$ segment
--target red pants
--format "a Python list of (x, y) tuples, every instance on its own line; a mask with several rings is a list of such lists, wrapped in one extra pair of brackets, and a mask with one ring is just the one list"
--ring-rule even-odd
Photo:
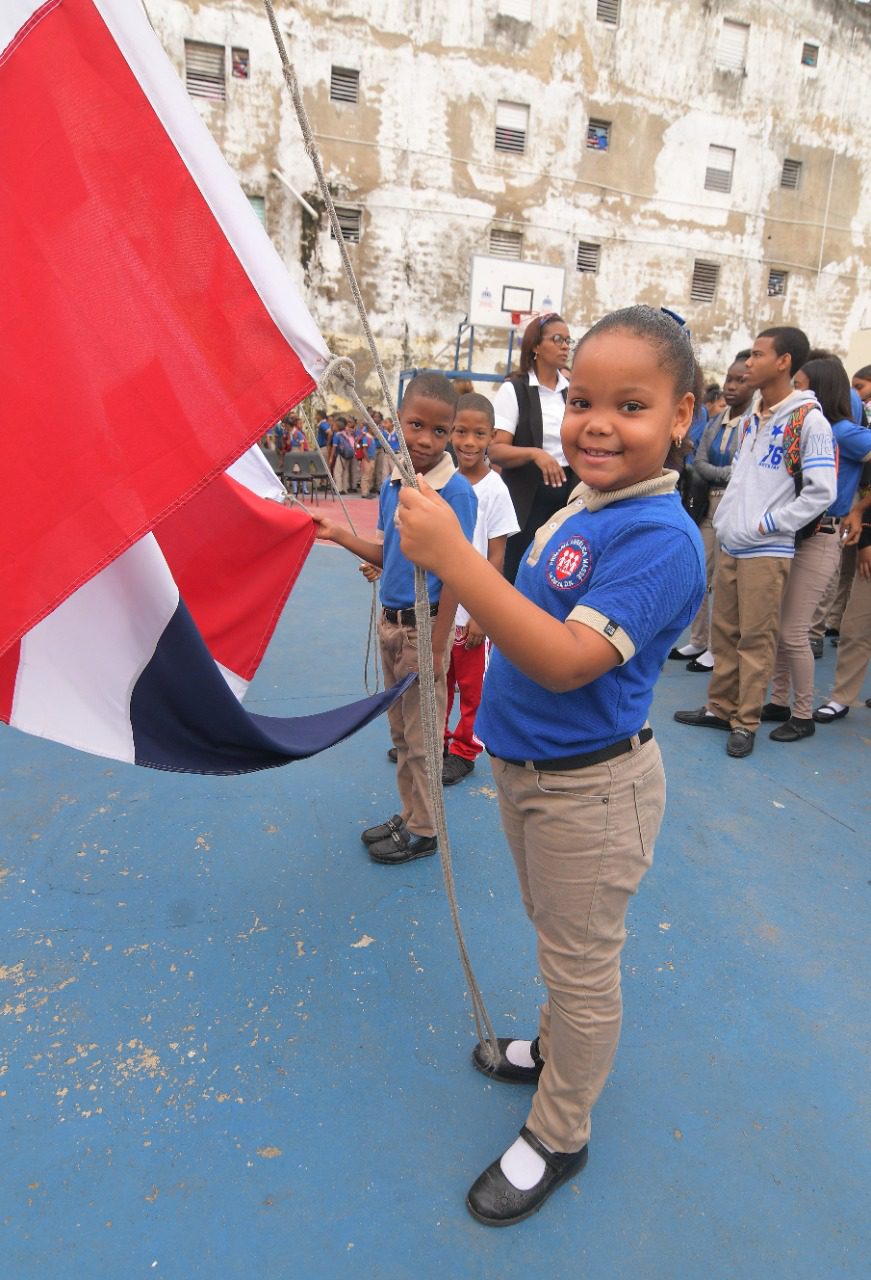
[[(444, 743), (451, 753), (469, 761), (474, 761), (483, 749), (482, 743), (474, 736), (474, 722), (480, 701), (489, 640), (469, 650), (465, 646), (465, 628), (456, 628), (450, 664), (447, 674), (447, 705)], [(457, 687), (460, 694), (460, 718), (452, 734), (448, 728)]]

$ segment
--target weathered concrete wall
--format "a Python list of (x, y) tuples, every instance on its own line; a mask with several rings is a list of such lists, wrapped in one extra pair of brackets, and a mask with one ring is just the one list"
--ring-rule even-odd
[[(595, 0), (570, 5), (535, 0), (532, 24), (498, 15), (498, 0), (481, 4), (312, 0), (277, 6), (335, 199), (363, 207), (361, 243), (349, 249), (391, 380), (403, 363), (428, 364), (452, 340), (468, 304), (470, 255), (487, 252), (492, 227), (523, 232), (523, 258), (566, 267), (565, 314), (577, 332), (606, 311), (639, 300), (670, 305), (689, 317), (706, 369), (721, 374), (733, 351), (767, 323), (790, 322), (806, 328), (814, 342), (846, 352), (853, 333), (869, 324), (869, 235), (871, 190), (861, 106), (867, 75), (871, 12), (850, 0), (791, 0), (788, 8), (759, 0), (625, 0), (619, 27), (595, 21)], [(150, 19), (181, 74), (185, 37), (247, 47), (252, 57), (249, 81), (228, 79), (226, 104), (195, 100), (246, 191), (266, 197), (267, 227), (332, 348), (357, 358), (361, 382), (371, 375), (350, 295), (283, 82), (260, 0), (146, 0)], [(507, 155), (494, 149), (495, 109), (499, 99), (530, 105), (527, 152)], [(723, 19), (750, 24), (744, 72), (718, 69), (715, 54)], [(710, 144), (736, 150), (731, 192), (704, 189)], [(694, 259), (720, 263), (719, 287), (711, 304), (689, 300)], [(360, 71), (359, 104), (330, 101), (330, 69), (335, 65)], [(477, 330), (475, 368), (494, 370), (504, 357), (505, 335)], [(611, 120), (610, 149), (597, 153), (584, 145), (589, 116)], [(578, 239), (602, 244), (598, 274), (576, 271)], [(270, 172), (277, 167), (320, 213), (316, 223)], [(784, 158), (803, 164), (798, 190), (779, 187)], [(789, 272), (785, 297), (767, 296), (770, 268)], [(819, 66), (801, 66), (802, 42), (819, 44)]]

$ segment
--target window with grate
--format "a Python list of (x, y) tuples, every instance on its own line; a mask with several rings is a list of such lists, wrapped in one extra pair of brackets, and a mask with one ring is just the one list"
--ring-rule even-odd
[(709, 145), (708, 158), (704, 185), (705, 189), (726, 193), (731, 192), (735, 153), (733, 149)]
[(247, 196), (248, 201), (261, 223), (265, 226), (266, 219), (265, 198), (263, 195), (249, 194)]
[(590, 118), (587, 129), (586, 142), (586, 148), (601, 151), (609, 150), (611, 122), (606, 120)]
[(498, 13), (503, 16), (508, 16), (518, 21), (531, 22), (532, 10), (532, 0), (499, 0), (498, 5)]
[(489, 239), (489, 252), (491, 256), (507, 259), (518, 260), (522, 257), (522, 233), (511, 230), (493, 228), (490, 232)]
[(504, 152), (521, 153), (525, 151), (529, 119), (529, 107), (526, 105), (499, 101), (496, 110), (495, 149)]
[(713, 301), (717, 291), (720, 268), (719, 264), (697, 259), (694, 263), (690, 296), (692, 301), (701, 302), (709, 302)]
[(769, 297), (781, 297), (785, 295), (787, 286), (788, 276), (788, 272), (780, 269), (772, 269), (769, 271), (767, 291)]
[(578, 241), (576, 265), (579, 272), (590, 273), (598, 273), (601, 251), (601, 245), (591, 242)]
[(185, 40), (185, 86), (191, 96), (222, 101), (226, 100), (226, 86), (225, 47), (221, 45)]
[(598, 21), (612, 25), (618, 25), (620, 13), (620, 0), (597, 0), (597, 7), (596, 16)]
[(780, 186), (787, 189), (796, 190), (799, 188), (802, 170), (802, 162), (792, 159), (784, 159), (780, 182)]
[[(346, 243), (359, 243), (361, 238), (361, 229), (362, 211), (359, 207), (351, 206), (342, 206), (336, 205), (335, 209), (341, 231)], [(331, 238), (336, 238), (331, 223)]]
[(231, 49), (231, 59), (232, 77), (240, 79), (248, 79), (250, 74), (250, 67), (249, 50), (235, 47)]
[(803, 45), (801, 61), (803, 66), (812, 67), (816, 67), (818, 63), (819, 46), (812, 43), (805, 42)]
[(738, 71), (742, 71), (745, 67), (750, 28), (748, 24), (725, 19), (721, 29), (715, 54), (715, 63), (718, 68)]
[(333, 66), (331, 70), (330, 93), (330, 100), (339, 102), (357, 103), (359, 99), (359, 71), (350, 69)]

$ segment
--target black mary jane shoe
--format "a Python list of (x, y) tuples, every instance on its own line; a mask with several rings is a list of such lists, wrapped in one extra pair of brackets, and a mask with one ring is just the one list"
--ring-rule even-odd
[(500, 1038), (495, 1041), (496, 1059), (492, 1065), (488, 1059), (486, 1047), (480, 1043), (476, 1044), (472, 1054), (472, 1061), (475, 1068), (490, 1078), (502, 1082), (536, 1085), (544, 1067), (544, 1062), (539, 1053), (539, 1042), (537, 1037), (531, 1042), (530, 1051), (534, 1063), (534, 1067), (525, 1067), (514, 1064), (507, 1057), (507, 1048), (517, 1037)]
[(683, 652), (677, 647), (673, 647), (668, 655), (668, 660), (681, 660), (685, 662), (689, 659), (695, 659), (701, 656), (705, 651), (704, 649), (693, 652)]
[(497, 1227), (509, 1226), (528, 1218), (537, 1211), (557, 1188), (583, 1169), (588, 1160), (588, 1145), (584, 1146), (580, 1151), (571, 1153), (550, 1152), (524, 1125), (519, 1132), (525, 1142), (543, 1158), (546, 1167), (540, 1181), (527, 1191), (518, 1190), (511, 1184), (502, 1171), (499, 1158), (482, 1173), (471, 1187), (467, 1196), (466, 1205), (472, 1216), (485, 1225)]
[(815, 731), (815, 725), (812, 718), (797, 718), (793, 716), (779, 727), (769, 734), (770, 739), (777, 742), (794, 742), (812, 736)]

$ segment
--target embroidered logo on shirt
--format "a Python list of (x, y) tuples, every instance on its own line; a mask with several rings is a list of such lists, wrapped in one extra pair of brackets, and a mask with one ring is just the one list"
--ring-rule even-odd
[(619, 628), (619, 624), (613, 620), (609, 619), (603, 630), (604, 635), (607, 637), (613, 636)]
[(545, 571), (549, 584), (557, 590), (564, 591), (573, 589), (581, 585), (589, 576), (592, 566), (592, 559), (589, 545), (584, 538), (576, 535), (560, 545), (548, 559)]

